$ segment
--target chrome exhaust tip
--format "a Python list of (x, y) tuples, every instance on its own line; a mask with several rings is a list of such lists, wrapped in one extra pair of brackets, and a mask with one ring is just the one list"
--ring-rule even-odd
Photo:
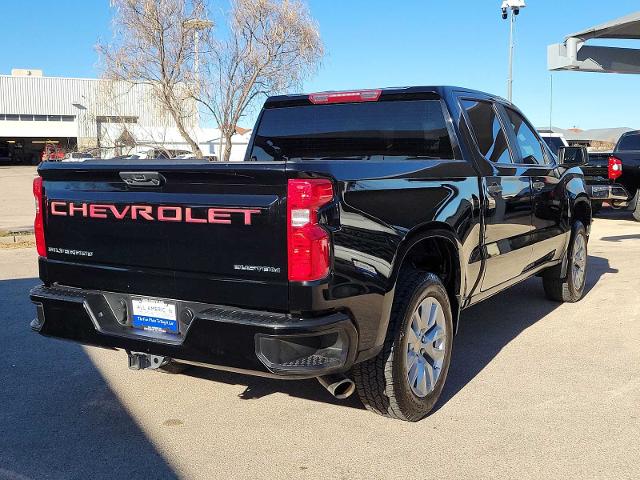
[(346, 399), (354, 393), (355, 389), (355, 383), (350, 379), (343, 375), (327, 375), (325, 376), (317, 377), (319, 383), (337, 399)]

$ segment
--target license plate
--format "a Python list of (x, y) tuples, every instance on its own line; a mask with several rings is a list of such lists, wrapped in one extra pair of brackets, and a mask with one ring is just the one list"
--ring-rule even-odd
[(132, 323), (133, 327), (151, 331), (179, 333), (176, 311), (176, 305), (173, 303), (155, 299), (143, 298), (132, 298)]

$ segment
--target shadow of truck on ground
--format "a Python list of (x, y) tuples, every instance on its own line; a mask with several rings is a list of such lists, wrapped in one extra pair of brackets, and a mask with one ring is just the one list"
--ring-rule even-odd
[[(440, 408), (455, 395), (492, 361), (501, 350), (522, 332), (549, 314), (562, 304), (545, 299), (541, 278), (534, 277), (464, 311), (462, 315), (459, 333), (454, 341), (454, 353), (448, 377), (441, 397), (436, 408)], [(615, 273), (619, 270), (611, 268), (608, 259), (590, 255), (588, 259), (588, 269), (584, 296), (588, 296), (591, 290), (605, 273)]]
[[(523, 331), (556, 309), (561, 304), (545, 299), (541, 278), (534, 277), (462, 312), (460, 329), (455, 341), (452, 363), (444, 390), (436, 408), (441, 408), (491, 362), (500, 351)], [(355, 395), (344, 401), (336, 400), (314, 380), (302, 381), (275, 380), (201, 368), (190, 368), (186, 374), (211, 381), (247, 386), (240, 398), (248, 400), (257, 399), (278, 392), (283, 392), (296, 397), (354, 408), (363, 408)], [(589, 256), (588, 273), (585, 290), (586, 297), (604, 273), (614, 273), (618, 270), (610, 268), (608, 259), (596, 256)]]
[(0, 280), (0, 298), (3, 304), (2, 323), (3, 331), (0, 340), (0, 479), (48, 478), (52, 479), (179, 478), (137, 425), (81, 347), (75, 344), (42, 337), (30, 331), (29, 323), (36, 312), (28, 297), (29, 289), (40, 282), (37, 278)]

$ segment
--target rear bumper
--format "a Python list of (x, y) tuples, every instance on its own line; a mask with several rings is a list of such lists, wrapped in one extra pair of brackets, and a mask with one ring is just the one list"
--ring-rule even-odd
[(346, 313), (334, 313), (319, 317), (308, 318), (287, 314), (238, 309), (230, 307), (175, 300), (180, 332), (175, 334), (133, 329), (129, 318), (131, 309), (131, 295), (56, 286), (52, 287), (37, 286), (29, 294), (36, 307), (37, 316), (31, 323), (32, 329), (43, 335), (75, 341), (83, 344), (162, 356), (180, 361), (256, 375), (283, 378), (309, 378), (347, 370), (354, 362), (359, 338), (354, 324)]
[(607, 185), (604, 184), (600, 185), (589, 185), (589, 194), (591, 199), (594, 200), (625, 202), (629, 201), (630, 196), (626, 189), (622, 185), (616, 184), (611, 184)]

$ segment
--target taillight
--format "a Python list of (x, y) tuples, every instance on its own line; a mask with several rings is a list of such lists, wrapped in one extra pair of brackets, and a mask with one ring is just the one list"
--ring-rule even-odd
[(33, 193), (35, 200), (35, 210), (34, 231), (36, 242), (37, 252), (39, 256), (46, 257), (46, 246), (44, 234), (43, 209), (43, 196), (42, 177), (36, 177), (33, 182)]
[(322, 279), (328, 275), (329, 271), (330, 254), (329, 235), (318, 223), (318, 210), (333, 199), (333, 190), (332, 183), (325, 179), (288, 179), (287, 211), (288, 269), (288, 280), (293, 281), (310, 281)]
[(608, 178), (611, 180), (615, 180), (622, 175), (622, 163), (620, 159), (614, 156), (610, 156), (608, 159)]
[(348, 103), (355, 102), (368, 102), (377, 101), (380, 97), (382, 91), (378, 89), (379, 90), (365, 90), (355, 91), (333, 92), (328, 92), (314, 93), (309, 95), (309, 100), (314, 104)]

